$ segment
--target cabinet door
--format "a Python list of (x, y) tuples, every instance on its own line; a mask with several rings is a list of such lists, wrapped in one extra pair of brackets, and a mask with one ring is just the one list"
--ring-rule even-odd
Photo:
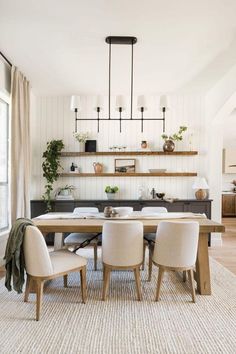
[(190, 202), (185, 202), (184, 205), (184, 210), (185, 212), (202, 213), (200, 214), (205, 213), (208, 218), (212, 217), (211, 216), (211, 214), (210, 210), (211, 210), (210, 206), (210, 202), (204, 201), (192, 201)]
[(233, 195), (223, 195), (222, 198), (222, 212), (223, 216), (235, 216), (235, 196)]
[(75, 206), (73, 205), (75, 204), (74, 201), (55, 201), (55, 212), (73, 212)]

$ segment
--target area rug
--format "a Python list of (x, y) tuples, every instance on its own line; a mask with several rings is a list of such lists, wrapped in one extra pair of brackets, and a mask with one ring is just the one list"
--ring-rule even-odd
[(87, 304), (82, 304), (79, 285), (79, 274), (72, 274), (69, 278), (69, 288), (63, 289), (63, 278), (49, 282), (45, 289), (41, 318), (39, 322), (35, 322), (35, 313), (34, 294), (30, 295), (30, 303), (24, 303), (22, 294), (18, 295), (14, 292), (8, 292), (4, 286), (4, 280), (0, 280), (0, 353), (77, 353), (82, 354), (103, 353), (120, 354), (173, 353), (236, 353), (236, 277), (229, 271), (215, 261), (211, 259), (212, 296), (197, 296), (197, 303), (193, 305), (189, 291), (188, 283), (183, 283), (180, 275), (173, 272), (165, 274), (161, 291), (161, 302), (154, 302), (154, 297), (156, 286), (157, 271), (155, 267), (151, 283), (147, 282), (147, 273), (145, 269), (142, 273), (143, 302), (136, 301), (136, 296), (133, 272), (114, 271), (112, 275), (109, 298), (105, 303), (101, 299), (102, 280), (101, 261), (97, 272), (93, 271), (92, 250), (82, 250), (81, 253), (89, 258), (87, 275), (88, 299)]

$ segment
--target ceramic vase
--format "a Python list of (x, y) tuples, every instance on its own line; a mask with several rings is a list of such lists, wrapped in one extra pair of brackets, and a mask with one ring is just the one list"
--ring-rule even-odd
[(170, 139), (166, 140), (163, 146), (164, 153), (165, 152), (173, 152), (175, 148), (175, 144), (173, 140), (168, 140)]

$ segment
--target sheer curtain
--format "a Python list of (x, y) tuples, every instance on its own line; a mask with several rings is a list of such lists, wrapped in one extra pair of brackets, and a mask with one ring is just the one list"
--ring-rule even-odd
[(29, 83), (22, 73), (17, 68), (13, 66), (11, 76), (11, 155), (11, 208), (12, 224), (19, 217), (30, 217), (30, 92)]

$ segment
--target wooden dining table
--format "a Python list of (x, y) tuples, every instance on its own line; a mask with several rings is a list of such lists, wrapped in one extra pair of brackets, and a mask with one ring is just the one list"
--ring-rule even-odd
[[(221, 233), (225, 231), (225, 227), (221, 224), (208, 219), (204, 217), (200, 218), (195, 218), (173, 219), (171, 220), (176, 222), (187, 221), (198, 221), (200, 229), (198, 248), (196, 264), (196, 268), (194, 276), (197, 283), (197, 289), (200, 295), (211, 295), (211, 285), (209, 261), (208, 244), (208, 233), (220, 232)], [(34, 218), (33, 222), (45, 236), (49, 233), (55, 233), (55, 237), (62, 242), (62, 233), (70, 233), (74, 232), (89, 233), (101, 233), (103, 225), (106, 220), (97, 218), (59, 219), (58, 218), (52, 219), (42, 219)], [(158, 224), (162, 221), (171, 221), (168, 219), (144, 219), (140, 218), (139, 221), (143, 222), (144, 229), (144, 233), (155, 233), (158, 227)]]

